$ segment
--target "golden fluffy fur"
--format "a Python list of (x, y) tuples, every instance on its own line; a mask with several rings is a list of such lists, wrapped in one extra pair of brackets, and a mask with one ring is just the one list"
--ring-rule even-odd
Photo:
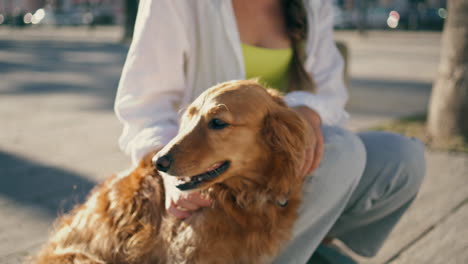
[[(58, 220), (56, 228), (48, 242), (33, 261), (38, 264), (105, 263), (136, 263), (140, 264), (173, 263), (268, 263), (276, 256), (290, 236), (300, 202), (302, 181), (295, 175), (306, 146), (304, 134), (306, 127), (302, 119), (285, 105), (279, 95), (264, 88), (254, 81), (234, 81), (218, 85), (205, 92), (191, 104), (183, 116), (179, 133), (158, 155), (171, 154), (173, 163), (167, 173), (158, 173), (151, 159), (155, 153), (148, 154), (130, 174), (122, 177), (113, 176), (95, 189), (84, 204), (76, 207), (72, 212)], [(213, 201), (212, 207), (203, 208), (184, 220), (179, 220), (165, 212), (165, 181), (183, 176), (201, 175), (220, 162), (228, 162), (229, 168), (213, 179), (206, 180), (194, 189), (210, 196)], [(221, 129), (213, 129), (213, 118), (229, 124)]]

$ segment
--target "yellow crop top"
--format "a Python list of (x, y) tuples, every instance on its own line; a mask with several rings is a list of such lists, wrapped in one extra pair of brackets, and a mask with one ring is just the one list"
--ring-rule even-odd
[(242, 44), (242, 49), (243, 53), (246, 77), (247, 79), (254, 78), (259, 78), (260, 82), (271, 88), (281, 91), (285, 91), (287, 85), (288, 71), (290, 62), (292, 58), (293, 52), (291, 48), (281, 49), (273, 49), (265, 48), (244, 44)]

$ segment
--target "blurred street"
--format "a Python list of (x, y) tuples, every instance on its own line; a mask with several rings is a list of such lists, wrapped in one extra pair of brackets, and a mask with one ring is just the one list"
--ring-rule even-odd
[[(120, 152), (116, 142), (122, 130), (113, 112), (113, 103), (120, 74), (128, 47), (118, 43), (122, 34), (120, 27), (89, 28), (28, 28), (23, 30), (0, 28), (0, 263), (21, 263), (24, 257), (38, 249), (45, 240), (53, 220), (77, 201), (81, 201), (94, 184), (129, 166), (129, 159)], [(350, 50), (350, 101), (347, 107), (352, 117), (348, 125), (350, 129), (361, 130), (392, 119), (426, 111), (433, 81), (436, 76), (439, 59), (441, 34), (428, 32), (373, 31), (363, 38), (353, 31), (337, 32), (336, 39), (346, 42)], [(379, 255), (372, 259), (359, 259), (361, 263), (387, 263), (416, 264), (420, 263), (461, 264), (468, 263), (468, 230), (465, 223), (468, 218), (468, 155), (427, 151), (427, 177), (420, 195), (394, 231)]]

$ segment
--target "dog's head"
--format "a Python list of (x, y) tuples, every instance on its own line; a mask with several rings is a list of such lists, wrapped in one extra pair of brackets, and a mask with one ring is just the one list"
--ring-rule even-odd
[(305, 132), (306, 127), (304, 122), (295, 111), (288, 108), (278, 94), (271, 90), (266, 89), (254, 81), (233, 81), (220, 84), (207, 90), (194, 101), (187, 109), (182, 117), (180, 129), (178, 135), (154, 157), (155, 166), (161, 172), (169, 176), (177, 177), (177, 188), (184, 191), (204, 189), (219, 183), (229, 186), (237, 184), (242, 181), (265, 187), (279, 195), (285, 195), (295, 181), (302, 156), (306, 145)]

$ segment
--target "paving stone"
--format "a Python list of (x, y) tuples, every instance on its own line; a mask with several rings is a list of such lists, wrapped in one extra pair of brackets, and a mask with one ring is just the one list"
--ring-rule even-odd
[(48, 233), (54, 217), (52, 213), (41, 208), (31, 205), (25, 205), (12, 202), (12, 203), (0, 206), (0, 258), (5, 257), (30, 248), (44, 241)]
[(468, 230), (467, 226), (468, 214), (468, 198), (464, 204), (449, 215), (440, 223), (427, 233), (422, 239), (418, 241), (402, 254), (395, 259), (391, 264), (421, 263), (442, 264), (464, 264), (468, 263)]
[[(455, 208), (468, 199), (468, 155), (456, 154), (451, 154), (439, 152), (428, 152), (426, 155), (427, 169), (427, 173), (420, 192), (417, 198), (390, 235), (389, 239), (376, 257), (369, 259), (363, 258), (353, 255), (360, 263), (367, 264), (383, 264), (402, 252), (412, 249), (412, 245), (420, 239), (428, 231), (439, 225), (440, 221), (450, 216)], [(430, 262), (399, 262), (408, 264), (419, 263), (432, 263)], [(465, 244), (468, 248), (468, 239)]]

